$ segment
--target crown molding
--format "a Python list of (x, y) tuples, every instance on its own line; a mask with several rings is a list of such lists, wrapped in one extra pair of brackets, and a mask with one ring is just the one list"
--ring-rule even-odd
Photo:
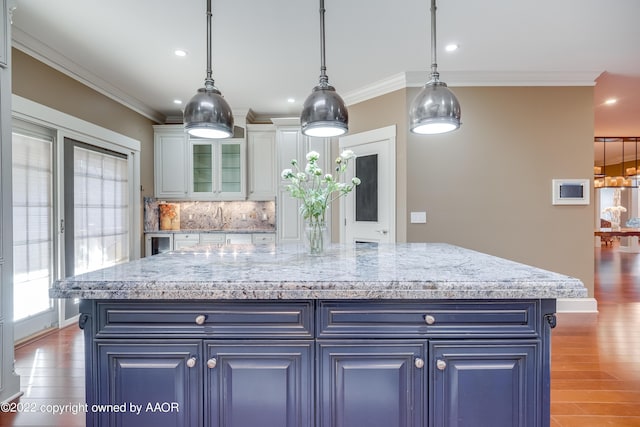
[(300, 126), (300, 118), (298, 117), (277, 117), (279, 118), (273, 117), (275, 118), (271, 118), (271, 122), (277, 126)]
[[(505, 72), (499, 71), (446, 71), (440, 74), (440, 79), (453, 87), (501, 86), (594, 86), (596, 79), (603, 71), (552, 71), (548, 72), (512, 71)], [(408, 87), (422, 87), (428, 80), (430, 75), (426, 72), (414, 72), (406, 72)]]
[[(509, 86), (595, 86), (595, 81), (602, 71), (552, 72), (503, 72), (485, 71), (479, 72), (457, 71), (447, 71), (441, 74), (441, 80), (446, 82), (448, 86), (455, 87)], [(398, 90), (410, 87), (422, 87), (429, 79), (429, 72), (423, 71), (410, 71), (395, 74), (387, 78), (362, 87), (358, 89), (344, 94), (343, 99), (348, 106), (371, 99)]]
[(12, 46), (43, 63), (111, 99), (157, 123), (165, 123), (166, 117), (162, 114), (150, 108), (137, 99), (130, 96), (51, 48), (45, 44), (32, 37), (14, 25), (12, 29)]
[(362, 87), (358, 89), (343, 94), (343, 99), (346, 105), (352, 105), (361, 102), (398, 90), (403, 89), (407, 87), (407, 73), (402, 72), (393, 75), (387, 78)]

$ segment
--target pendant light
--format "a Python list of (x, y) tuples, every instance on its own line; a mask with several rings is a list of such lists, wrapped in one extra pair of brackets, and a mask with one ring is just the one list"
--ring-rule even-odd
[(440, 81), (437, 69), (436, 42), (436, 0), (431, 0), (431, 56), (432, 62), (430, 79), (411, 104), (410, 113), (410, 131), (417, 134), (435, 134), (448, 132), (460, 128), (461, 106), (454, 94), (450, 91), (445, 83)]
[(212, 37), (211, 24), (212, 15), (211, 10), (211, 0), (207, 0), (207, 74), (205, 80), (205, 87), (198, 89), (197, 93), (189, 102), (186, 106), (184, 112), (184, 120), (185, 128), (190, 135), (203, 138), (227, 138), (233, 136), (234, 123), (232, 111), (229, 105), (222, 96), (220, 91), (214, 86), (214, 81), (212, 77), (211, 54), (211, 41)]
[(314, 87), (313, 91), (305, 101), (301, 115), (301, 123), (302, 133), (309, 136), (320, 137), (331, 137), (345, 134), (348, 130), (348, 113), (344, 102), (335, 90), (335, 88), (329, 85), (326, 73), (325, 56), (325, 30), (324, 17), (325, 11), (324, 4), (324, 0), (320, 0), (320, 33), (321, 73), (318, 86)]

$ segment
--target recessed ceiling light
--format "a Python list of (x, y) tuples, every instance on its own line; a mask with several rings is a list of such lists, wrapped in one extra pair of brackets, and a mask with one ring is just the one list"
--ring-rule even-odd
[(295, 99), (293, 98), (288, 98), (287, 101), (289, 103), (294, 103), (295, 101)]
[(610, 105), (612, 105), (616, 103), (618, 99), (612, 98), (605, 100), (605, 104)]
[(176, 99), (172, 102), (175, 104), (180, 105), (182, 104), (182, 101), (178, 99)]
[(445, 46), (445, 50), (448, 52), (452, 52), (458, 50), (459, 46), (458, 44), (449, 44)]
[(174, 52), (175, 55), (180, 57), (184, 57), (187, 56), (187, 51), (180, 49), (176, 49)]

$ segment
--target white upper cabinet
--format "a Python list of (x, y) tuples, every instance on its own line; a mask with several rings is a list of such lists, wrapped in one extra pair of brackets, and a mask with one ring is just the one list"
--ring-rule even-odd
[(217, 140), (210, 139), (190, 138), (182, 125), (156, 125), (154, 129), (154, 178), (156, 198), (165, 199), (210, 200), (246, 200), (246, 142), (244, 138), (236, 138)]
[(187, 197), (188, 190), (187, 181), (187, 163), (186, 158), (188, 137), (182, 125), (163, 125), (154, 127), (154, 180), (155, 194), (156, 198), (183, 198)]
[(191, 138), (188, 145), (188, 152), (190, 164), (189, 189), (188, 195), (190, 199), (207, 200), (244, 200), (246, 196), (246, 141), (242, 138), (237, 138), (218, 140)]
[(274, 200), (276, 196), (278, 181), (281, 172), (277, 170), (276, 159), (276, 133), (274, 125), (248, 125), (247, 137), (248, 141), (248, 199), (257, 201)]

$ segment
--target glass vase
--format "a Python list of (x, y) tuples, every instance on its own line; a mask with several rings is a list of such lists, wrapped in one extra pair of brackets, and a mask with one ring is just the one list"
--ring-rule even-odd
[(325, 243), (329, 243), (329, 239), (327, 235), (327, 230), (325, 222), (319, 219), (312, 218), (305, 223), (305, 241), (308, 252), (312, 255), (321, 255), (324, 251)]

